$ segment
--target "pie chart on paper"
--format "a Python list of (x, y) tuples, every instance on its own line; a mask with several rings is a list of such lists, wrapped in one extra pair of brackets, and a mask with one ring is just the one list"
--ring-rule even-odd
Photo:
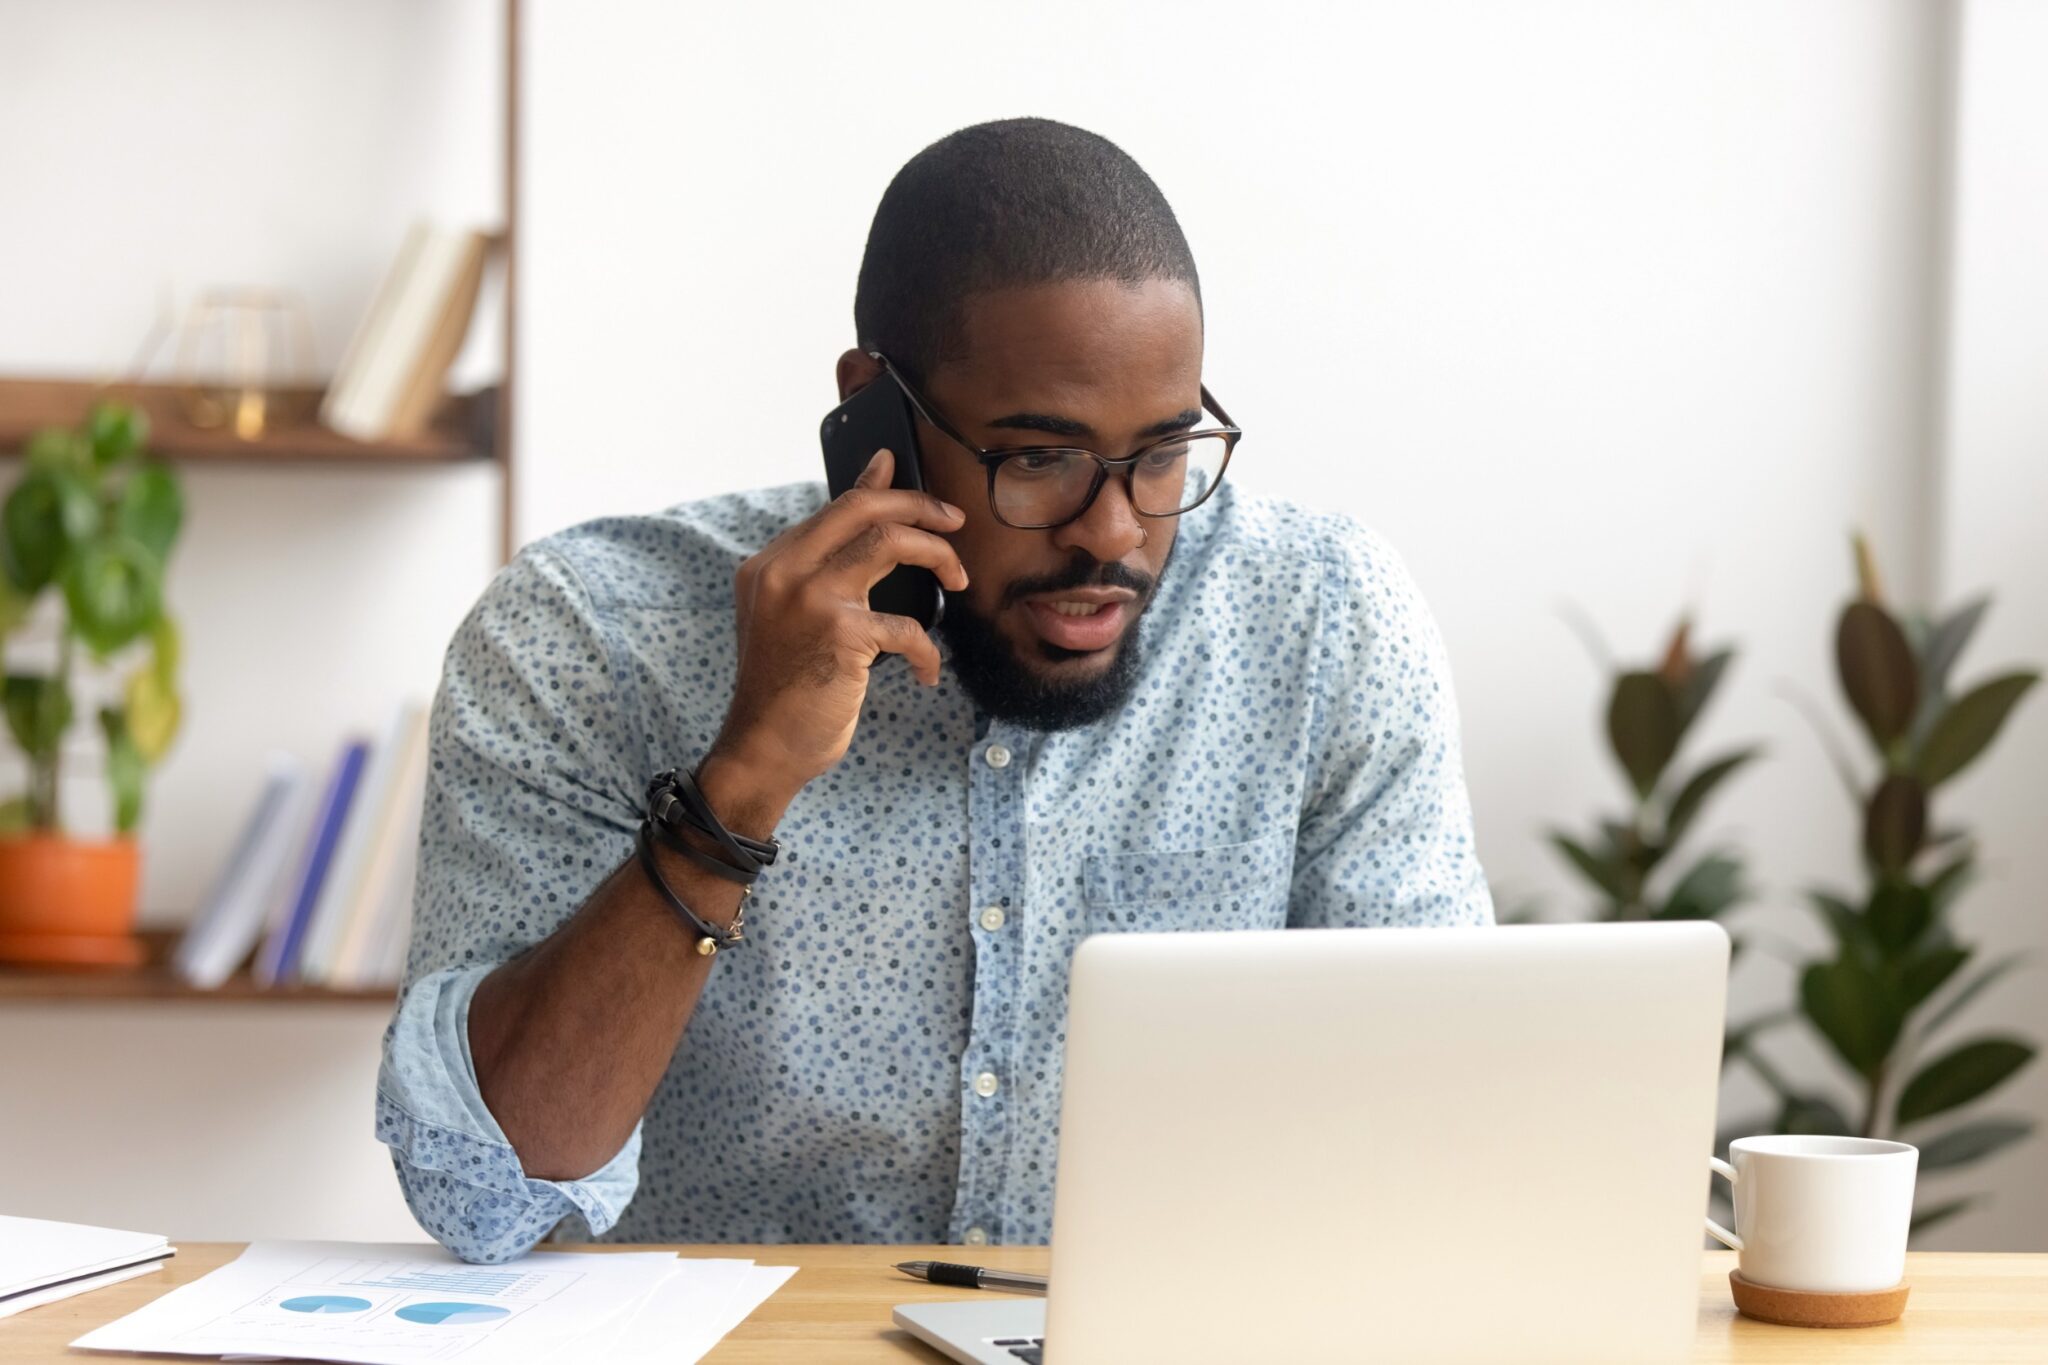
[(279, 1306), (286, 1310), (301, 1313), (329, 1314), (361, 1312), (371, 1306), (368, 1300), (352, 1296), (310, 1295), (285, 1299)]
[(492, 1322), (508, 1316), (509, 1310), (495, 1306), (462, 1302), (433, 1302), (407, 1305), (397, 1310), (395, 1316), (409, 1322), (427, 1325), (453, 1326), (474, 1325)]

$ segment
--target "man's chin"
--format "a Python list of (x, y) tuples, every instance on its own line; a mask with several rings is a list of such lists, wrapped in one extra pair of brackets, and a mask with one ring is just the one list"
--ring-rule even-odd
[(1029, 642), (1015, 642), (980, 615), (968, 611), (949, 609), (938, 628), (950, 647), (952, 670), (978, 709), (998, 719), (1048, 733), (1092, 724), (1120, 709), (1136, 682), (1142, 667), (1138, 619), (1134, 619), (1113, 645), (1082, 652), (1059, 647), (1028, 631)]

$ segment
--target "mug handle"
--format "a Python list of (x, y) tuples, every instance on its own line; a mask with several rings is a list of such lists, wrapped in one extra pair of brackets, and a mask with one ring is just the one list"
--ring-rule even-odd
[[(1727, 1247), (1741, 1253), (1744, 1249), (1743, 1240), (1735, 1232), (1725, 1228), (1710, 1218), (1705, 1218), (1705, 1225), (1708, 1232)], [(1724, 1177), (1732, 1186), (1738, 1181), (1738, 1174), (1735, 1168), (1727, 1162), (1710, 1156), (1708, 1162), (1711, 1171)]]

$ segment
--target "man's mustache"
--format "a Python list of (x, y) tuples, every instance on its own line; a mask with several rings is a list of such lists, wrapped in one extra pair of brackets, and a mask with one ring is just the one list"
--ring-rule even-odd
[(1007, 607), (1029, 596), (1090, 587), (1122, 588), (1132, 591), (1141, 602), (1149, 597), (1157, 582), (1153, 576), (1140, 573), (1120, 563), (1103, 563), (1081, 551), (1060, 573), (1015, 580), (1004, 589), (1001, 607)]

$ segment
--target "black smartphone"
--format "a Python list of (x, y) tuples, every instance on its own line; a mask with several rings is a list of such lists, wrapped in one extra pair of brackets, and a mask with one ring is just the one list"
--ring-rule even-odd
[[(835, 498), (851, 487), (877, 451), (887, 447), (894, 456), (893, 488), (923, 491), (913, 411), (898, 385), (884, 375), (876, 378), (826, 415), (820, 430), (829, 496)], [(872, 588), (869, 599), (872, 610), (911, 617), (927, 630), (937, 625), (943, 614), (944, 594), (933, 572), (920, 566), (899, 565)]]

